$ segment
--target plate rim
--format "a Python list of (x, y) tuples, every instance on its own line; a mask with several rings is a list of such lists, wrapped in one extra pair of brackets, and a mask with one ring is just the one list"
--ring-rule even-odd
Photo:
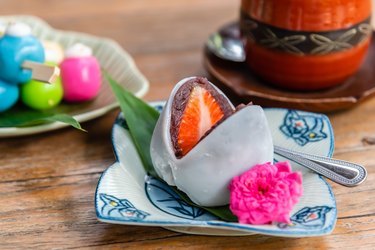
[[(329, 234), (335, 227), (337, 220), (337, 202), (331, 186), (328, 183), (321, 175), (316, 174), (328, 189), (330, 198), (334, 205), (333, 211), (332, 222), (330, 222), (328, 227), (319, 230), (306, 232), (305, 230), (297, 230), (289, 231), (288, 234), (275, 234), (274, 230), (258, 228), (251, 228), (251, 225), (221, 221), (221, 220), (204, 221), (187, 220), (183, 222), (161, 221), (154, 220), (140, 221), (133, 221), (117, 219), (110, 217), (102, 216), (99, 211), (98, 202), (98, 194), (99, 188), (104, 178), (112, 168), (121, 167), (121, 164), (115, 144), (115, 140), (114, 136), (116, 127), (120, 125), (117, 122), (123, 112), (119, 112), (113, 124), (111, 134), (112, 149), (115, 157), (115, 162), (104, 170), (99, 179), (95, 192), (95, 199), (94, 197), (96, 215), (98, 220), (102, 222), (115, 224), (145, 226), (156, 226), (168, 229), (168, 227), (176, 227), (181, 228), (186, 227), (190, 228), (193, 227), (197, 227), (211, 229), (217, 229), (228, 230), (227, 236), (238, 236), (238, 232), (242, 235), (261, 234), (273, 236), (290, 237), (311, 237)], [(332, 157), (334, 149), (334, 136), (332, 127), (328, 117), (324, 114), (314, 113), (321, 116), (326, 121), (330, 124), (329, 131), (332, 139), (330, 141), (329, 151), (326, 156)], [(166, 101), (156, 101), (149, 103), (153, 106), (160, 105), (164, 105)], [(263, 108), (266, 110), (289, 110), (291, 109), (279, 108)], [(298, 110), (297, 111), (308, 113), (313, 113), (313, 112)], [(194, 234), (194, 232), (185, 232), (190, 234)], [(224, 222), (226, 225), (219, 224)], [(234, 231), (233, 235), (229, 234)], [(189, 221), (189, 225), (185, 222)]]
[[(109, 38), (92, 35), (87, 33), (74, 31), (57, 29), (53, 27), (48, 23), (39, 17), (31, 15), (1, 15), (0, 19), (10, 19), (29, 20), (34, 23), (38, 23), (44, 29), (50, 32), (57, 32), (63, 34), (83, 36), (92, 39), (98, 40), (102, 43), (104, 43), (116, 50), (129, 64), (129, 70), (133, 72), (134, 76), (142, 83), (139, 90), (133, 93), (136, 97), (143, 97), (148, 92), (150, 84), (148, 80), (140, 71), (131, 55), (114, 40)], [(55, 130), (71, 126), (61, 122), (52, 122), (50, 123), (26, 127), (8, 127), (0, 128), (0, 138), (16, 137), (41, 133)], [(72, 116), (79, 122), (85, 122), (101, 116), (120, 106), (117, 101), (113, 99), (113, 102), (100, 108), (74, 115)]]
[[(290, 231), (286, 234), (275, 234), (273, 230), (264, 229), (260, 228), (252, 228), (247, 224), (234, 223), (224, 222), (226, 225), (220, 224), (224, 221), (217, 220), (209, 221), (201, 221), (187, 220), (190, 224), (183, 222), (161, 221), (154, 220), (142, 221), (134, 221), (115, 219), (113, 217), (109, 217), (101, 216), (100, 214), (97, 200), (99, 187), (102, 180), (107, 173), (111, 168), (120, 167), (120, 162), (116, 162), (107, 168), (102, 174), (98, 182), (95, 193), (95, 207), (97, 219), (102, 222), (114, 224), (128, 225), (143, 226), (151, 226), (162, 227), (168, 229), (168, 227), (176, 227), (181, 228), (186, 227), (190, 228), (193, 227), (220, 229), (236, 232), (235, 233), (243, 232), (241, 233), (249, 233), (249, 235), (262, 233), (261, 234), (272, 236), (289, 237), (310, 237), (326, 235), (334, 230), (337, 220), (337, 206), (335, 197), (331, 188), (329, 184), (325, 180), (322, 176), (318, 175), (321, 180), (328, 188), (329, 194), (335, 205), (332, 218), (332, 223), (329, 224), (329, 226), (319, 231), (312, 231), (308, 232), (304, 230), (296, 230)], [(189, 232), (187, 233), (194, 234), (193, 232)], [(228, 234), (227, 236), (233, 236)]]

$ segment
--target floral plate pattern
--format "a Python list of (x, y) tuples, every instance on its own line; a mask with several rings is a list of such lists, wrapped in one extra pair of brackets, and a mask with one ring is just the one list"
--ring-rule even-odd
[[(152, 177), (147, 176), (143, 169), (141, 161), (131, 140), (124, 116), (120, 114), (114, 123), (112, 135), (112, 141), (117, 161), (102, 174), (98, 184), (95, 196), (95, 206), (98, 219), (103, 222), (130, 225), (159, 226), (175, 231), (192, 234), (236, 236), (242, 235), (261, 234), (286, 237), (305, 237), (329, 234), (334, 228), (337, 218), (336, 202), (331, 188), (322, 177), (291, 161), (293, 170), (302, 171), (304, 193), (299, 202), (294, 208), (291, 214), (291, 224), (275, 223), (271, 225), (248, 225), (236, 223), (224, 222), (203, 210), (189, 205), (179, 198), (168, 185)], [(325, 156), (332, 156), (334, 145), (333, 131), (328, 118), (324, 115), (293, 110), (271, 108), (265, 110), (275, 145), (281, 146), (298, 151)], [(160, 111), (165, 103), (160, 102), (151, 104)], [(275, 161), (285, 161), (282, 157), (275, 155)]]

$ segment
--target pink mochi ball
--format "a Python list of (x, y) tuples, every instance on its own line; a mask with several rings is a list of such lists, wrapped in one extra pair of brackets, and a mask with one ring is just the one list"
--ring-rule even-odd
[(63, 84), (64, 92), (64, 100), (71, 102), (81, 102), (93, 99), (99, 92), (101, 84), (101, 75), (100, 66), (96, 58), (90, 55), (85, 55), (83, 56), (78, 56), (68, 57), (64, 59), (60, 66), (61, 70), (61, 75)]

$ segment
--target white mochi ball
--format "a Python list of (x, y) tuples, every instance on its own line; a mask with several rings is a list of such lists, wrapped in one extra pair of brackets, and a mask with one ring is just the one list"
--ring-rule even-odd
[[(151, 143), (151, 156), (155, 169), (159, 176), (169, 184), (175, 186), (187, 194), (192, 201), (201, 206), (221, 206), (229, 203), (229, 193), (228, 186), (232, 178), (241, 174), (258, 164), (262, 164), (268, 162), (273, 162), (273, 144), (271, 135), (263, 109), (259, 106), (253, 105), (247, 106), (236, 112), (216, 127), (184, 156), (181, 158), (176, 158), (172, 143), (170, 129), (173, 99), (177, 91), (181, 86), (192, 78), (186, 78), (177, 84), (161, 114), (154, 131)], [(216, 90), (223, 95), (223, 93), (215, 87)]]

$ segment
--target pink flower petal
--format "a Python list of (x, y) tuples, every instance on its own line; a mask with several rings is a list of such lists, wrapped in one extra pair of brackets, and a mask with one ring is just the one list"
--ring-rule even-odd
[(233, 178), (228, 187), (230, 191), (230, 208), (233, 214), (237, 216), (240, 223), (253, 224), (267, 224), (275, 221), (276, 222), (290, 223), (290, 213), (293, 207), (298, 201), (303, 192), (302, 185), (302, 174), (298, 172), (292, 172), (289, 162), (279, 162), (274, 165), (267, 163), (257, 165), (241, 175)]
[(292, 171), (291, 166), (289, 163), (290, 162), (279, 162), (275, 164), (275, 167), (277, 167), (279, 172), (286, 172), (290, 173)]

